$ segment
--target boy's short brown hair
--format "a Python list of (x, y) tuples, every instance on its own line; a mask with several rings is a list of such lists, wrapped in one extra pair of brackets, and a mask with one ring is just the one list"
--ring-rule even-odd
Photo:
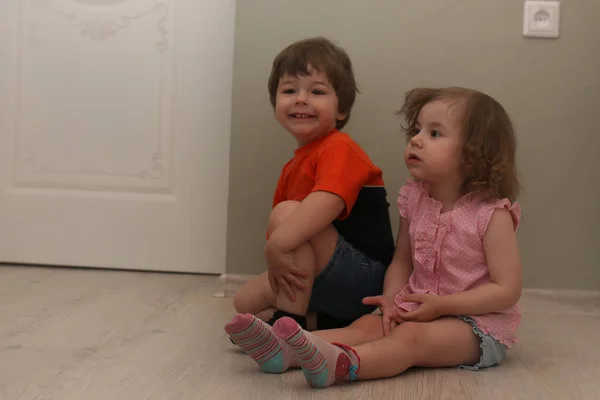
[(308, 69), (309, 65), (327, 76), (331, 83), (339, 100), (338, 111), (347, 115), (344, 119), (336, 122), (336, 129), (342, 129), (349, 120), (351, 111), (358, 91), (354, 76), (352, 64), (348, 54), (341, 48), (325, 38), (317, 37), (297, 41), (288, 46), (279, 53), (273, 62), (272, 68), (268, 83), (271, 104), (275, 108), (276, 97), (279, 81), (284, 75), (305, 76), (309, 74)]
[(456, 100), (462, 108), (462, 113), (463, 122), (461, 131), (462, 139), (462, 155), (465, 180), (463, 184), (463, 192), (466, 193), (477, 190), (484, 190), (491, 196), (498, 198), (507, 198), (513, 201), (517, 198), (520, 191), (520, 183), (517, 175), (516, 160), (516, 137), (513, 125), (508, 115), (502, 105), (490, 96), (475, 90), (456, 87), (447, 88), (417, 88), (406, 93), (404, 105), (398, 113), (405, 116), (407, 125), (403, 127), (409, 140), (414, 134), (418, 116), (423, 106), (433, 101), (442, 100)]

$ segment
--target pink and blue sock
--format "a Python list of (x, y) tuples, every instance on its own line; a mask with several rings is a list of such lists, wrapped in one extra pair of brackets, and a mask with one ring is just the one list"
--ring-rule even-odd
[(360, 359), (358, 355), (352, 348), (339, 344), (331, 344), (312, 334), (303, 330), (293, 319), (284, 317), (278, 320), (273, 327), (274, 332), (289, 345), (296, 355), (308, 384), (313, 387), (324, 388), (329, 386), (338, 381), (352, 381), (356, 380), (360, 364)]
[[(302, 328), (302, 329), (306, 329), (307, 324), (306, 320), (306, 316), (299, 315), (280, 310), (276, 310), (273, 315), (266, 323), (272, 327), (276, 321), (280, 318), (285, 317), (289, 317), (295, 320)], [(230, 337), (230, 340), (232, 344), (236, 345), (235, 341)], [(332, 329), (331, 327), (327, 329)]]
[(238, 314), (225, 327), (225, 331), (229, 334), (231, 339), (257, 363), (263, 372), (270, 373), (282, 373), (291, 367), (297, 365), (296, 357), (292, 349), (282, 340), (274, 334), (273, 328), (266, 323), (250, 314)]

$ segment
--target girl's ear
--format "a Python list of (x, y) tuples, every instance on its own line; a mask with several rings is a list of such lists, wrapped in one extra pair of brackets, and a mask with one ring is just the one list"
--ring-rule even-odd
[(473, 174), (473, 173), (475, 165), (466, 159), (463, 163), (462, 167), (462, 171), (465, 182), (466, 181), (475, 174)]

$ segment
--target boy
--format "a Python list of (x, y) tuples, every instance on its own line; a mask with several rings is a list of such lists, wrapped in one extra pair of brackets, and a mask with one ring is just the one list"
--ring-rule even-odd
[(285, 48), (274, 60), (268, 86), (271, 103), (278, 121), (299, 143), (294, 156), (283, 168), (275, 192), (272, 211), (268, 223), (265, 251), (268, 271), (243, 286), (233, 301), (238, 313), (250, 313), (266, 319), (265, 312), (275, 309), (269, 324), (284, 316), (290, 316), (306, 329), (308, 311), (317, 313), (317, 329), (328, 329), (346, 326), (363, 315), (373, 312), (376, 307), (362, 305), (362, 298), (382, 293), (385, 273), (394, 253), (394, 244), (382, 172), (347, 134), (340, 131), (348, 122), (357, 91), (351, 62), (345, 51), (322, 37), (298, 41)]

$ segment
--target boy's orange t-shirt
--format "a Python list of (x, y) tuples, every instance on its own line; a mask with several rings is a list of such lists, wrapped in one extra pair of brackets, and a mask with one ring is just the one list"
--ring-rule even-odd
[(367, 155), (349, 135), (334, 129), (331, 133), (296, 150), (294, 158), (284, 166), (277, 185), (273, 201), (273, 207), (283, 201), (289, 200), (302, 201), (311, 193), (317, 191), (326, 191), (340, 196), (345, 201), (345, 207), (338, 219), (343, 220), (350, 214), (360, 192), (363, 187), (367, 186), (384, 187), (381, 169), (374, 165)]
[(347, 134), (334, 129), (331, 133), (296, 150), (294, 158), (284, 165), (274, 194), (273, 207), (281, 202), (291, 200), (300, 202), (313, 192), (324, 191), (338, 195), (344, 200), (345, 206), (341, 213), (332, 223), (337, 232), (348, 243), (368, 257), (387, 266), (392, 260), (395, 245), (389, 217), (389, 206), (381, 169), (377, 167), (355, 141)]

